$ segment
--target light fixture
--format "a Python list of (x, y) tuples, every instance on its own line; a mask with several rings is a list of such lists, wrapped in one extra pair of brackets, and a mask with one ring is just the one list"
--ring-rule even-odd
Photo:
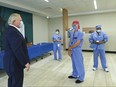
[(45, 0), (43, 1), (49, 2), (49, 0)]
[(49, 16), (45, 17), (48, 19), (49, 19)]
[(61, 13), (63, 10), (63, 8), (60, 8)]
[(94, 0), (94, 7), (96, 11), (97, 9), (97, 4), (96, 0)]

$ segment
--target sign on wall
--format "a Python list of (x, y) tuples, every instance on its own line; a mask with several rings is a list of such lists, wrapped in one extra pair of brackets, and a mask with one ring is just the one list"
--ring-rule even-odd
[(83, 27), (82, 30), (85, 34), (89, 34), (93, 33), (96, 29), (95, 27)]

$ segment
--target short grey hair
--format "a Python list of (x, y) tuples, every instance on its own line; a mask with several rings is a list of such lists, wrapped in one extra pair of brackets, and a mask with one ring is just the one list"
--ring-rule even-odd
[(12, 13), (14, 14), (11, 14), (8, 20), (8, 24), (11, 24), (21, 15), (17, 13)]

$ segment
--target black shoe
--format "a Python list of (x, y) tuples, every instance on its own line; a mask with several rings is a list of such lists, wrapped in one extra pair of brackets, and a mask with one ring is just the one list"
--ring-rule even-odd
[(78, 77), (68, 76), (68, 78), (72, 79), (76, 79)]
[(82, 83), (84, 81), (76, 80), (75, 83)]

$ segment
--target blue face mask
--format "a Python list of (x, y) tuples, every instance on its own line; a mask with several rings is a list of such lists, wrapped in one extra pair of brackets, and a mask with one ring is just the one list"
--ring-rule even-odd
[(71, 26), (74, 28), (72, 29), (77, 29), (77, 26), (75, 25)]

